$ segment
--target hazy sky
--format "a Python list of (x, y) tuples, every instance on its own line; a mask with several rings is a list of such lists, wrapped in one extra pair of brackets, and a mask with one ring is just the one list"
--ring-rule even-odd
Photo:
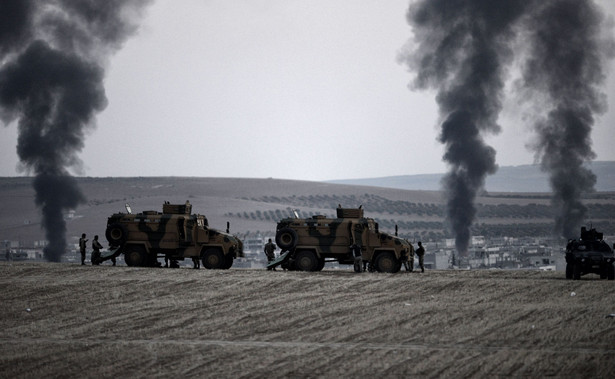
[[(434, 92), (412, 92), (407, 86), (414, 76), (395, 58), (412, 35), (405, 18), (409, 0), (309, 0), (157, 0), (147, 10), (139, 32), (110, 61), (105, 82), (109, 105), (97, 118), (97, 125), (88, 135), (82, 152), (83, 170), (74, 174), (90, 176), (153, 176), (272, 177), (285, 179), (322, 180), (445, 172), (446, 167), (442, 160), (443, 148), (437, 140), (438, 130)], [(532, 164), (535, 155), (525, 146), (532, 141), (533, 133), (520, 117), (514, 94), (509, 93), (500, 121), (503, 129), (499, 135), (487, 137), (487, 142), (496, 148), (498, 165)], [(615, 64), (610, 61), (608, 87), (610, 110), (599, 118), (593, 132), (594, 149), (599, 160), (615, 160)], [(17, 126), (13, 124), (0, 129), (0, 177), (21, 175), (16, 154)], [(615, 14), (615, 5), (608, 0), (601, 0), (610, 15)]]

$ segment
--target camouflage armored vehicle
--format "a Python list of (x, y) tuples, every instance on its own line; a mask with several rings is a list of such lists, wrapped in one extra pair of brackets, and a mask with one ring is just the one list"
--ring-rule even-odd
[(230, 234), (210, 228), (207, 219), (204, 215), (191, 214), (192, 206), (187, 200), (185, 204), (178, 205), (165, 202), (162, 213), (155, 211), (145, 211), (134, 215), (127, 204), (127, 213), (120, 213), (114, 214), (108, 218), (106, 236), (113, 254), (105, 257), (103, 261), (123, 253), (125, 262), (129, 266), (154, 266), (158, 264), (157, 257), (167, 258), (172, 261), (188, 258), (201, 259), (204, 266), (209, 269), (227, 269), (232, 266), (234, 258), (243, 257), (243, 245), (240, 239)]
[(382, 272), (398, 272), (402, 264), (402, 257), (407, 255), (412, 249), (411, 244), (402, 238), (379, 231), (377, 223), (371, 218), (365, 218), (362, 207), (356, 208), (343, 208), (337, 207), (337, 218), (333, 219), (322, 216), (314, 216), (308, 219), (294, 218), (287, 218), (282, 220), (277, 224), (276, 243), (285, 254), (268, 266), (280, 264), (285, 268), (307, 271), (321, 271), (327, 261), (336, 261), (342, 264), (353, 265), (355, 261), (351, 249), (352, 244), (357, 244), (361, 250), (361, 258), (364, 264), (368, 264), (371, 270)]
[(612, 248), (603, 240), (603, 233), (598, 232), (593, 228), (587, 231), (586, 227), (581, 227), (581, 238), (578, 240), (572, 240), (568, 242), (566, 249), (566, 278), (577, 280), (583, 275), (590, 273), (594, 273), (600, 275), (601, 279), (613, 280), (615, 277), (615, 268), (613, 265), (615, 258)]

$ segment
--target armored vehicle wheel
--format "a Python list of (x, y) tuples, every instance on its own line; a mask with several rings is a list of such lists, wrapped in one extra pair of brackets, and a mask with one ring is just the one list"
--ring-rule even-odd
[(322, 271), (325, 265), (325, 261), (324, 258), (320, 258), (318, 261), (318, 265), (316, 271)]
[(147, 266), (148, 262), (145, 250), (139, 246), (128, 246), (124, 253), (124, 257), (125, 263), (129, 266), (135, 266), (140, 267)]
[(609, 264), (609, 268), (607, 272), (607, 280), (614, 280), (615, 278), (615, 266), (612, 265), (614, 264)]
[(202, 260), (203, 266), (209, 269), (221, 269), (225, 268), (226, 260), (223, 253), (219, 249), (215, 248), (210, 248), (204, 251), (202, 256)]
[(282, 228), (277, 232), (275, 240), (277, 245), (283, 250), (288, 250), (292, 249), (296, 246), (298, 238), (296, 231), (290, 228)]
[(572, 279), (573, 277), (573, 265), (569, 263), (567, 263), (566, 266), (566, 279)]
[(390, 252), (384, 252), (379, 254), (377, 258), (375, 263), (377, 272), (381, 272), (394, 273), (399, 271), (401, 267), (401, 262), (395, 258), (395, 256)]
[(303, 250), (298, 252), (295, 257), (295, 264), (297, 269), (303, 271), (316, 271), (319, 266), (319, 261), (316, 255), (311, 251), (307, 250)]
[(127, 232), (124, 226), (118, 223), (116, 223), (109, 226), (106, 231), (105, 235), (109, 243), (113, 246), (120, 246), (126, 241), (127, 237)]
[(293, 258), (289, 258), (286, 262), (284, 262), (280, 265), (282, 269), (292, 271), (296, 271), (297, 269), (295, 264), (295, 260)]
[(573, 265), (573, 280), (579, 280), (581, 275), (581, 264), (576, 262)]
[(223, 269), (229, 269), (232, 267), (234, 259), (232, 254), (228, 254), (224, 256), (225, 259), (225, 263)]

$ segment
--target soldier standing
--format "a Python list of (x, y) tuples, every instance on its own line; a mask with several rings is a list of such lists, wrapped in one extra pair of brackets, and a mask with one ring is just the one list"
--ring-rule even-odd
[(100, 249), (104, 247), (99, 243), (98, 239), (98, 235), (95, 235), (92, 245), (93, 252), (91, 257), (92, 265), (96, 265), (100, 264), (99, 260), (101, 257)]
[(354, 257), (354, 271), (358, 273), (360, 273), (365, 270), (363, 269), (362, 271), (362, 258), (361, 247), (355, 243), (356, 244), (354, 244), (350, 246)]
[(11, 261), (11, 254), (10, 243), (9, 241), (5, 241), (5, 257), (7, 262), (10, 261)]
[[(276, 248), (276, 245), (272, 243), (272, 242), (271, 238), (270, 240), (269, 238), (268, 243), (266, 243), (264, 247), (264, 251), (268, 260), (268, 263), (274, 260), (275, 258), (275, 254), (274, 252)], [(273, 270), (276, 271), (274, 266)], [(272, 268), (268, 268), (269, 271)]]
[(86, 252), (86, 244), (88, 240), (87, 238), (86, 240), (86, 235), (84, 232), (79, 240), (79, 245), (81, 257), (81, 264), (84, 265), (85, 265)]
[(198, 257), (194, 257), (192, 258), (193, 264), (193, 269), (200, 269), (200, 264), (199, 259)]
[(424, 258), (425, 250), (423, 247), (421, 242), (419, 240), (418, 245), (419, 246), (418, 249), (416, 251), (416, 255), (418, 256), (419, 260), (419, 265), (421, 269), (421, 272), (424, 272)]
[(400, 257), (400, 259), (406, 271), (410, 271), (409, 267), (408, 254), (408, 250), (407, 252), (404, 248), (401, 252)]
[(413, 245), (408, 241), (407, 241), (409, 245), (408, 258), (406, 270), (410, 272), (413, 272), (414, 264), (414, 259), (415, 251)]

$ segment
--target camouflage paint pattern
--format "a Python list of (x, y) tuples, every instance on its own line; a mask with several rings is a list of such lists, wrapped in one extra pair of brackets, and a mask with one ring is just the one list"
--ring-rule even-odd
[[(202, 215), (190, 214), (191, 207), (180, 207), (174, 208), (165, 203), (162, 213), (154, 211), (146, 211), (136, 214), (117, 213), (108, 218), (106, 235), (111, 247), (119, 246), (122, 250), (139, 246), (145, 250), (149, 256), (155, 259), (160, 256), (181, 260), (185, 258), (202, 257), (202, 253), (209, 248), (218, 248), (224, 256), (243, 257), (243, 242), (235, 236), (209, 227), (206, 217)], [(121, 227), (125, 235), (120, 241), (110, 237), (111, 230)]]
[(296, 234), (297, 240), (294, 248), (288, 249), (294, 251), (302, 251), (309, 250), (314, 252), (319, 259), (332, 258), (343, 264), (355, 264), (350, 247), (353, 243), (357, 243), (361, 248), (363, 261), (374, 262), (379, 253), (388, 252), (394, 255), (395, 259), (399, 260), (403, 253), (409, 253), (412, 249), (410, 244), (404, 239), (379, 231), (375, 219), (363, 217), (363, 208), (337, 208), (338, 213), (335, 219), (318, 216), (304, 219), (296, 218), (289, 218), (283, 219), (278, 223), (276, 239), (277, 241), (281, 230), (293, 229)]

